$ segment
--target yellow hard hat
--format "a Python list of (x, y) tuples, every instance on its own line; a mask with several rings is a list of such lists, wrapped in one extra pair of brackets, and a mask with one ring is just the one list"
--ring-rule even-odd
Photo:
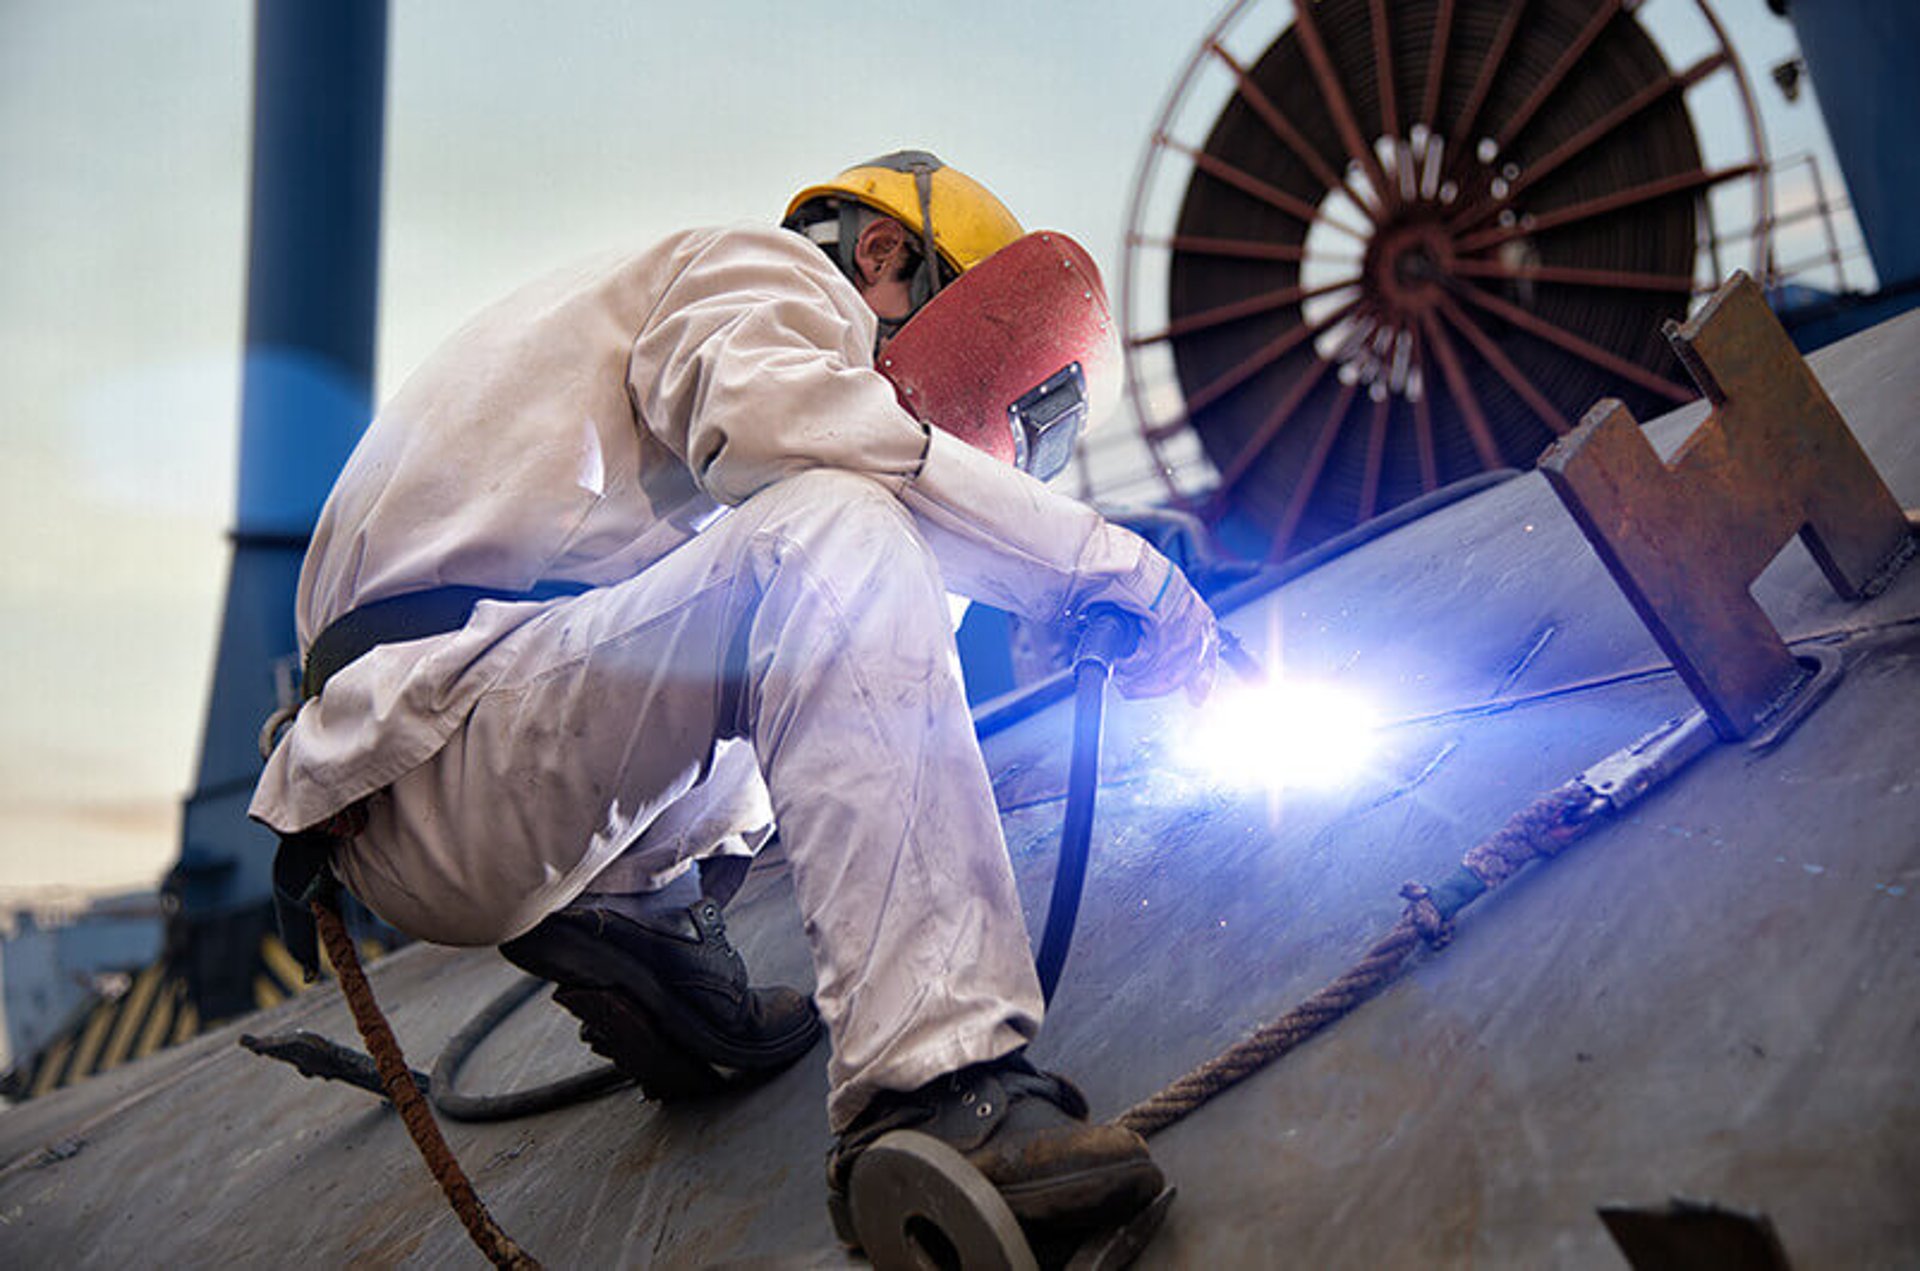
[(791, 199), (784, 219), (790, 223), (805, 205), (819, 199), (852, 200), (898, 220), (924, 242), (929, 241), (940, 257), (958, 275), (1023, 235), (1023, 228), (1009, 210), (984, 186), (925, 151), (905, 150), (885, 155), (843, 171), (831, 181), (803, 189)]

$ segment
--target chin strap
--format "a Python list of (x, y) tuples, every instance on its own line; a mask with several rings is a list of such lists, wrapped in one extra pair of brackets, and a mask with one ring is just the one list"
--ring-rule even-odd
[[(944, 287), (945, 279), (932, 231), (931, 186), (933, 167), (921, 160), (912, 164), (921, 220), (919, 251), (920, 260), (909, 286), (907, 314), (899, 318), (878, 317), (874, 354), (877, 362), (881, 349)], [(844, 205), (841, 211), (840, 248), (843, 266), (849, 277), (857, 277), (851, 257), (852, 252), (847, 225), (848, 209)]]
[(932, 224), (931, 187), (933, 168), (926, 160), (916, 160), (912, 166), (920, 213), (921, 262), (910, 288), (909, 318), (936, 295), (941, 286), (940, 267)]
[(906, 324), (909, 318), (890, 319), (876, 316), (876, 333), (873, 351), (875, 363), (879, 363), (882, 350), (899, 332)]

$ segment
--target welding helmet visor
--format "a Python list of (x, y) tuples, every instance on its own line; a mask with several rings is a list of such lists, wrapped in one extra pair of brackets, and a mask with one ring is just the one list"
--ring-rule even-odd
[(1081, 432), (1109, 412), (1119, 396), (1120, 354), (1116, 328), (1098, 271), (1087, 251), (1065, 234), (1050, 231), (1027, 234), (980, 262), (943, 289), (906, 323), (880, 354), (877, 367), (893, 383), (902, 406), (916, 418), (1045, 481), (1066, 467)]

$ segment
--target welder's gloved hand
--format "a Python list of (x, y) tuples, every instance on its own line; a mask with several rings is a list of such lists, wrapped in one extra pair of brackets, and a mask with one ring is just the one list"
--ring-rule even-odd
[(1184, 574), (1169, 562), (1169, 580), (1146, 621), (1140, 648), (1115, 668), (1115, 681), (1123, 695), (1132, 698), (1154, 697), (1184, 686), (1190, 701), (1197, 705), (1209, 696), (1215, 679), (1220, 645), (1216, 619), (1211, 609), (1188, 582)]
[(1124, 696), (1137, 699), (1158, 696), (1183, 687), (1196, 705), (1207, 697), (1214, 681), (1220, 645), (1214, 614), (1177, 566), (1132, 532), (1110, 524), (1087, 542), (1078, 573), (1084, 584), (1076, 599), (1080, 608), (1097, 603), (1113, 604), (1137, 620), (1141, 626), (1139, 647), (1114, 668), (1114, 680)]

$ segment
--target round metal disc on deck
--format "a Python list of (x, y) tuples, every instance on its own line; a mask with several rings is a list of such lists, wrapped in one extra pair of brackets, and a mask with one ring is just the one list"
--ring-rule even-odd
[(955, 1149), (926, 1134), (905, 1130), (888, 1133), (859, 1155), (849, 1181), (849, 1201), (854, 1225), (865, 1253), (879, 1271), (1037, 1271), (1037, 1262), (1004, 1199)]

